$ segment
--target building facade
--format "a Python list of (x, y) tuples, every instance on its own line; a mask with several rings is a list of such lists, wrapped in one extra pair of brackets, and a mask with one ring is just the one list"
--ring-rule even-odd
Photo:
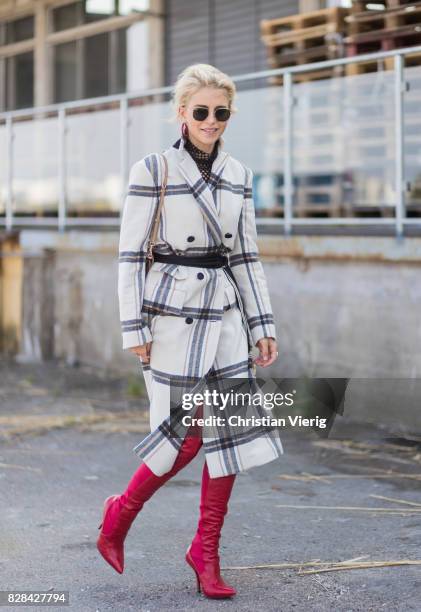
[(213, 64), (228, 74), (235, 75), (268, 69), (266, 49), (261, 39), (260, 24), (261, 19), (270, 19), (284, 17), (298, 13), (306, 7), (298, 0), (166, 0), (165, 7), (166, 18), (165, 27), (165, 76), (166, 84), (173, 83), (182, 69), (194, 61)]
[(43, 106), (53, 103), (103, 96), (161, 86), (163, 81), (163, 37), (164, 17), (161, 0), (0, 0), (0, 112), (35, 106)]
[(211, 63), (231, 75), (267, 69), (266, 52), (260, 36), (260, 20), (294, 14), (306, 7), (300, 0), (215, 0), (0, 0), (0, 112), (49, 104), (143, 90), (173, 83), (182, 69), (192, 62)]

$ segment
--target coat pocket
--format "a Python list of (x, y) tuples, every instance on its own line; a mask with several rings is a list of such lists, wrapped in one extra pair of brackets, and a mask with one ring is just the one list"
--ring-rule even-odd
[(238, 306), (238, 302), (236, 294), (234, 289), (230, 282), (226, 279), (225, 281), (224, 294), (224, 309), (229, 307), (233, 307)]
[(159, 262), (159, 267), (154, 264), (149, 271), (146, 278), (143, 300), (142, 312), (151, 315), (159, 314), (176, 315), (181, 314), (186, 298), (186, 291), (180, 284), (185, 277), (184, 272), (186, 271), (179, 272), (179, 266)]

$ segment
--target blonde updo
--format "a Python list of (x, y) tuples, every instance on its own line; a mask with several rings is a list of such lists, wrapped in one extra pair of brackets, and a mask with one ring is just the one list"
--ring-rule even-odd
[(198, 63), (188, 66), (179, 74), (171, 96), (171, 100), (174, 113), (170, 119), (173, 122), (179, 120), (179, 107), (187, 104), (190, 97), (200, 89), (204, 87), (212, 87), (225, 90), (228, 100), (228, 106), (233, 114), (239, 110), (233, 105), (233, 101), (236, 94), (236, 88), (235, 84), (230, 77), (213, 66), (209, 64)]

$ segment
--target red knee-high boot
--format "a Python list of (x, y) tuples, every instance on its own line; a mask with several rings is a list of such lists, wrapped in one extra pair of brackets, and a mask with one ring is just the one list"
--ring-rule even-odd
[(97, 549), (107, 562), (119, 573), (123, 573), (124, 567), (124, 541), (132, 523), (147, 500), (167, 481), (194, 458), (199, 450), (203, 440), (197, 436), (195, 437), (186, 437), (181, 445), (179, 453), (170, 471), (161, 476), (156, 476), (145, 463), (141, 464), (132, 477), (125, 492), (120, 495), (112, 495), (105, 500), (102, 521), (98, 528), (102, 530), (97, 541)]
[(206, 461), (205, 462), (202, 475), (202, 486), (200, 508), (200, 515), (197, 532), (186, 553), (186, 560), (196, 573), (198, 591), (202, 590), (207, 597), (214, 598), (227, 598), (236, 594), (236, 590), (225, 582), (220, 574), (219, 557), (218, 550), (221, 531), (228, 508), (228, 503), (233, 487), (236, 474), (229, 475), (217, 478), (210, 478)]

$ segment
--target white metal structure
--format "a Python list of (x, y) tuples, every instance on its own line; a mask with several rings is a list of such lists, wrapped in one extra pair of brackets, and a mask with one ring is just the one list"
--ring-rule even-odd
[[(259, 217), (259, 224), (283, 226), (284, 234), (289, 234), (295, 226), (311, 225), (342, 226), (391, 226), (397, 236), (403, 236), (407, 225), (421, 226), (421, 217), (407, 217), (406, 203), (409, 181), (406, 171), (406, 138), (415, 151), (412, 163), (416, 174), (418, 161), (421, 170), (421, 128), (418, 134), (405, 131), (405, 105), (411, 93), (407, 76), (412, 69), (415, 81), (421, 83), (421, 67), (405, 68), (405, 57), (421, 52), (421, 46), (241, 75), (233, 77), (236, 83), (251, 81), (264, 83), (271, 77), (283, 75), (283, 85), (239, 91), (239, 101), (250, 110), (236, 117), (232, 135), (229, 127), (226, 138), (230, 152), (243, 160), (245, 155), (258, 155), (262, 158), (270, 152), (268, 166), (282, 175), (283, 217)], [(17, 227), (56, 227), (60, 232), (69, 227), (100, 226), (119, 227), (118, 213), (125, 193), (130, 165), (147, 152), (167, 148), (178, 133), (174, 124), (170, 130), (166, 130), (165, 119), (170, 113), (168, 101), (150, 102), (152, 98), (168, 96), (172, 88), (165, 87), (144, 91), (20, 110), (0, 114), (0, 208), (5, 214), (0, 220), (7, 230)], [(391, 216), (375, 217), (337, 216), (322, 218), (299, 217), (295, 215), (294, 182), (298, 166), (304, 163), (302, 156), (295, 158), (298, 130), (306, 130), (304, 137), (320, 126), (311, 122), (311, 102), (300, 110), (299, 106), (312, 100), (305, 97), (311, 88), (319, 93), (323, 87), (335, 92), (331, 109), (335, 110), (347, 103), (347, 115), (339, 114), (332, 125), (336, 135), (332, 141), (350, 133), (350, 152), (346, 143), (341, 144), (343, 160), (335, 159), (337, 167), (346, 167), (352, 147), (351, 137), (358, 122), (351, 96), (344, 100), (343, 89), (331, 89), (336, 83), (355, 83), (347, 92), (369, 90), (371, 109), (384, 102), (384, 114), (367, 122), (372, 134), (381, 129), (392, 130), (386, 144), (392, 144), (388, 159), (392, 166), (367, 183), (374, 194), (374, 201), (394, 212)], [(394, 57), (394, 70), (301, 83), (293, 82), (297, 75), (353, 63), (384, 60)], [(93, 189), (92, 202), (107, 202), (108, 216), (83, 216), (84, 202), (89, 200), (87, 188)], [(55, 216), (19, 215), (29, 202), (38, 202), (38, 210), (42, 210), (46, 198), (55, 204)], [(379, 140), (377, 171), (382, 172), (382, 140)], [(265, 109), (260, 103), (270, 102), (273, 116), (265, 117)], [(96, 166), (97, 173), (83, 179), (83, 173)], [(378, 195), (378, 185), (388, 183), (384, 195)], [(244, 161), (253, 168), (259, 161), (249, 157)], [(107, 172), (102, 168), (108, 164), (114, 168), (106, 182)], [(323, 145), (315, 144), (315, 152), (323, 151)], [(303, 127), (303, 118), (310, 118), (307, 128)], [(28, 163), (28, 142), (33, 149)], [(367, 138), (368, 145), (378, 137), (374, 135)], [(318, 138), (326, 138), (329, 127)], [(325, 174), (330, 173), (331, 166), (326, 166)], [(308, 140), (304, 140), (304, 146), (311, 147)], [(83, 148), (78, 147), (83, 136)], [(33, 174), (28, 173), (28, 167), (33, 168)]]

